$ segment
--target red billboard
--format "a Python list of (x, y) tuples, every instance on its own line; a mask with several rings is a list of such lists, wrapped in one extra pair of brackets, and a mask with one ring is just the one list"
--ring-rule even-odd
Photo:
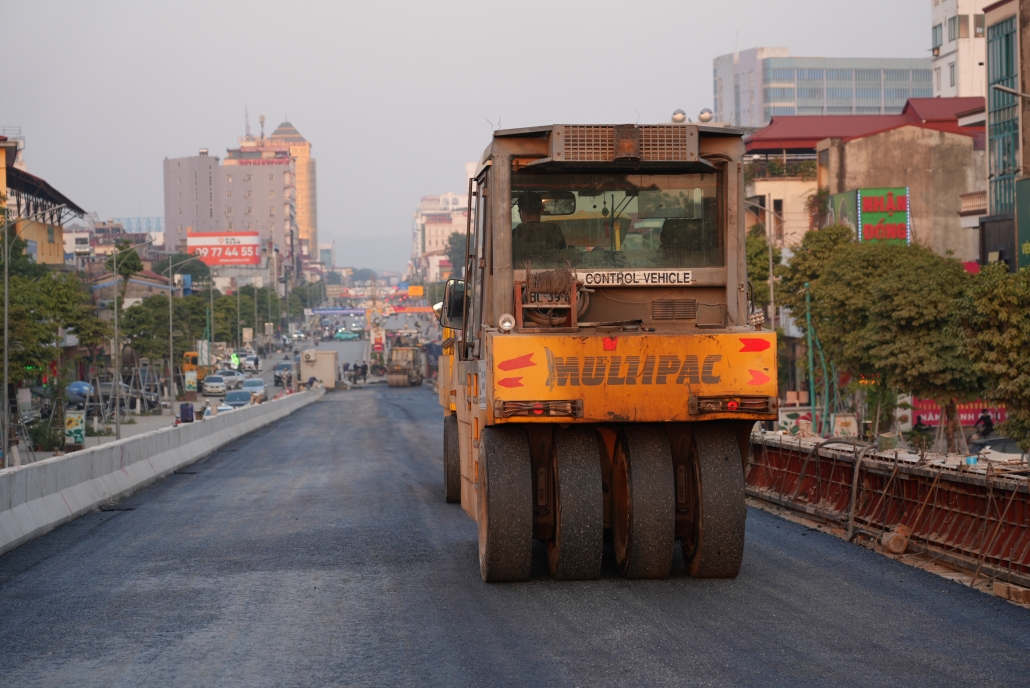
[(190, 255), (198, 255), (207, 266), (258, 265), (261, 257), (260, 236), (258, 232), (206, 232), (194, 233), (190, 232), (187, 238), (187, 250)]
[[(986, 402), (977, 399), (977, 401), (957, 404), (957, 408), (961, 425), (967, 427), (973, 426), (980, 416), (983, 409), (987, 409), (996, 424), (1006, 421), (1006, 409), (1002, 407), (992, 407)], [(912, 403), (912, 422), (915, 423), (917, 415), (924, 425), (935, 427), (939, 424), (941, 413), (940, 406), (934, 401), (914, 397)]]

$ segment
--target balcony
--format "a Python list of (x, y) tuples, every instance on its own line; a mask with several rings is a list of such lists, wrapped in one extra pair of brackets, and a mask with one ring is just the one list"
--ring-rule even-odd
[(987, 213), (987, 191), (983, 190), (960, 194), (961, 208), (959, 212), (959, 216), (964, 216), (983, 215)]

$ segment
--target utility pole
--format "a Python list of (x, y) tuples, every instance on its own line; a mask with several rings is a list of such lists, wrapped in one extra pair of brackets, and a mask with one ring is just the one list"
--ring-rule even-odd
[(814, 371), (813, 345), (810, 300), (810, 291), (809, 284), (807, 281), (804, 285), (805, 292), (806, 314), (806, 343), (808, 363), (808, 383), (810, 395), (810, 401), (812, 421), (812, 431), (818, 433), (816, 422), (816, 405), (815, 394)]
[(242, 349), (242, 335), (240, 327), (241, 323), (240, 312), (240, 287), (238, 281), (238, 277), (236, 287), (237, 303), (237, 320), (236, 347), (238, 351)]

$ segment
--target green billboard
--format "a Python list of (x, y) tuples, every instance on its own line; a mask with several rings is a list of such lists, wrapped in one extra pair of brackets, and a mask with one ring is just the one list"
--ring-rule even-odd
[(859, 232), (858, 239), (864, 242), (911, 243), (911, 222), (909, 208), (909, 190), (906, 186), (898, 188), (879, 188), (859, 189), (856, 193), (856, 202)]

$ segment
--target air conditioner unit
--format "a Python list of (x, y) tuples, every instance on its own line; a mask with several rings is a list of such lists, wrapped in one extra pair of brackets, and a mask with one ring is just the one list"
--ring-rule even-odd
[(304, 353), (304, 360), (307, 362), (314, 362), (316, 358), (316, 353), (312, 351), (308, 351)]

